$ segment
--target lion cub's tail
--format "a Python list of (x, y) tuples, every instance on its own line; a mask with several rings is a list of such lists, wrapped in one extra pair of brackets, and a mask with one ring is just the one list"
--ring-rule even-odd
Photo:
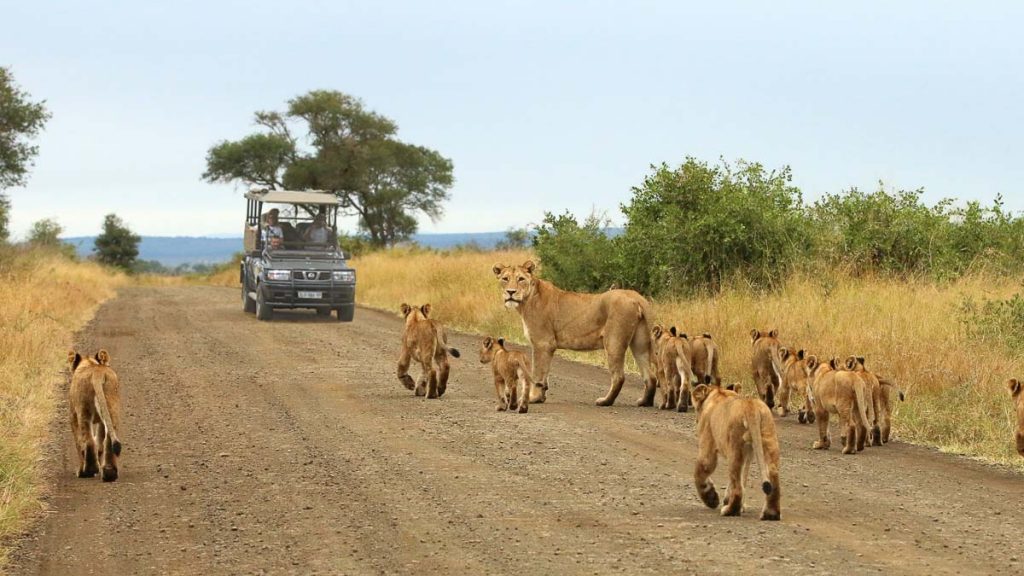
[(91, 377), (91, 382), (94, 392), (94, 400), (95, 408), (105, 428), (106, 434), (110, 439), (112, 451), (116, 455), (120, 455), (122, 446), (112, 420), (109, 409), (109, 405), (104, 390), (104, 386), (107, 381), (109, 369), (104, 370), (96, 370)]
[[(769, 459), (766, 453), (763, 438), (764, 432), (763, 428), (764, 424), (761, 410), (753, 410), (752, 421), (747, 423), (755, 458), (762, 477), (762, 489), (765, 494), (770, 495), (776, 488), (771, 482), (767, 463)], [(746, 479), (740, 480), (745, 483)]]
[(693, 372), (689, 357), (685, 350), (681, 341), (677, 340), (675, 343), (676, 351), (676, 368), (681, 378), (686, 384), (691, 386), (697, 383), (697, 379)]
[(460, 354), (459, 350), (453, 347), (448, 347), (447, 350), (448, 353), (455, 358), (459, 358)]
[(866, 386), (864, 382), (861, 378), (855, 378), (853, 385), (857, 406), (857, 414), (860, 419), (861, 424), (866, 428), (871, 429), (872, 425), (868, 417), (867, 411), (868, 405), (866, 397)]
[(897, 392), (899, 401), (905, 401), (905, 395), (903, 391), (894, 383), (886, 379), (880, 378), (878, 383), (882, 386), (888, 386), (893, 390)]

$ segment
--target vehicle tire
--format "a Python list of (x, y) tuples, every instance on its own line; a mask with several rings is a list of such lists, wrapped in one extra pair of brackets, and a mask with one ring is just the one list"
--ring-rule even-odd
[(353, 305), (352, 307), (348, 307), (340, 308), (336, 309), (337, 319), (340, 322), (349, 322), (353, 321), (355, 308)]
[(257, 295), (255, 307), (256, 318), (261, 321), (267, 321), (272, 319), (273, 312), (272, 308), (266, 305), (262, 291), (257, 288)]
[(325, 317), (330, 316), (331, 312), (331, 308), (315, 308), (317, 316), (321, 317)]
[(246, 283), (243, 283), (242, 290), (242, 294), (243, 308), (244, 312), (249, 313), (256, 313), (256, 305), (255, 301), (248, 296), (248, 287)]

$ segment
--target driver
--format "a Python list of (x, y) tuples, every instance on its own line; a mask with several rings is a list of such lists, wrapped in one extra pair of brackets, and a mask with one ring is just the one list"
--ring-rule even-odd
[(329, 230), (326, 226), (326, 221), (325, 214), (321, 212), (316, 215), (311, 225), (304, 232), (303, 237), (306, 242), (320, 244), (327, 244), (329, 240)]

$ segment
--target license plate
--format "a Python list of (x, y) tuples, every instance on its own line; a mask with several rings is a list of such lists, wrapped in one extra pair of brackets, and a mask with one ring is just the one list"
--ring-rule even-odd
[(322, 299), (322, 292), (300, 291), (298, 293), (298, 297), (304, 299)]

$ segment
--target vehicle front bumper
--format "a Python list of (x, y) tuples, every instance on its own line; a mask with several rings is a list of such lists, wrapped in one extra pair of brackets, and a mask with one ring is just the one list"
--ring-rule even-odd
[[(289, 282), (263, 281), (259, 288), (266, 305), (273, 308), (316, 308), (339, 309), (355, 307), (355, 283), (319, 282)], [(299, 292), (309, 292), (320, 293), (321, 298), (301, 298)]]

